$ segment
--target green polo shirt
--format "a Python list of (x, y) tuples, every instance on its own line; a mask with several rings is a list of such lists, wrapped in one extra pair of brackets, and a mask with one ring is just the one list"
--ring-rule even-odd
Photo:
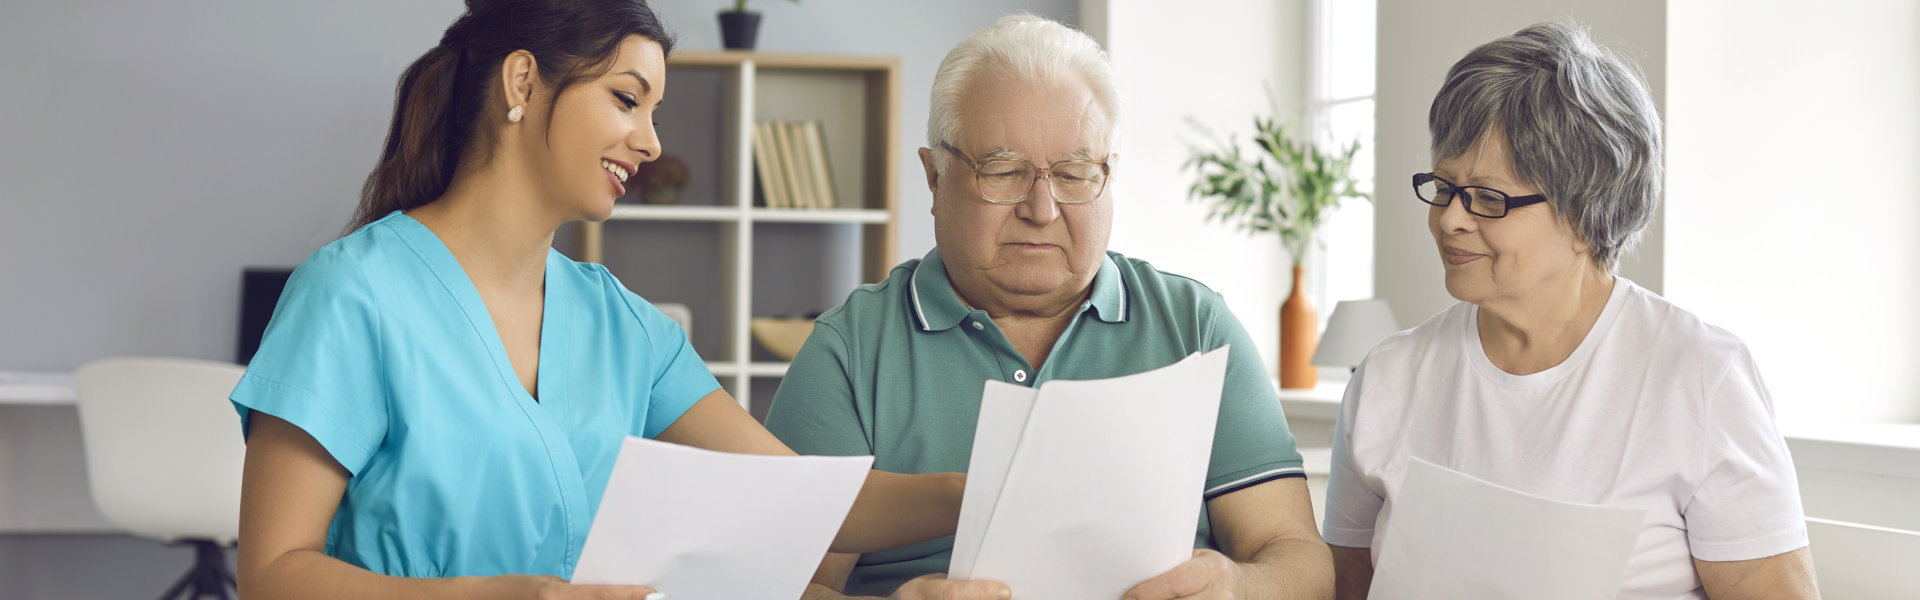
[[(780, 385), (765, 425), (796, 452), (813, 455), (874, 455), (876, 469), (903, 473), (966, 472), (986, 380), (1031, 386), (1055, 379), (1097, 379), (1127, 375), (1164, 367), (1194, 353), (1232, 345), (1205, 489), (1195, 491), (1209, 499), (1276, 478), (1303, 476), (1300, 458), (1262, 361), (1247, 333), (1214, 291), (1191, 279), (1159, 272), (1147, 263), (1110, 252), (1092, 282), (1092, 293), (1057, 342), (1044, 365), (1036, 370), (1007, 340), (986, 312), (966, 307), (953, 290), (937, 249), (894, 268), (886, 281), (852, 291), (845, 304), (823, 314)], [(848, 581), (848, 594), (888, 595), (909, 578), (948, 570), (953, 539), (949, 537), (862, 556)], [(1213, 546), (1203, 504), (1196, 531), (1196, 548)]]

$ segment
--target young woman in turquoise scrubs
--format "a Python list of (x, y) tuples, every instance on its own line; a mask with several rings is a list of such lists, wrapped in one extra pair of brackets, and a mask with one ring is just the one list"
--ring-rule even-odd
[[(248, 432), (239, 551), (240, 594), (256, 598), (658, 598), (651, 588), (567, 585), (624, 436), (635, 435), (730, 453), (792, 454), (723, 392), (676, 325), (597, 265), (573, 262), (550, 248), (555, 229), (568, 221), (605, 219), (635, 166), (661, 156), (652, 117), (666, 89), (665, 60), (673, 41), (646, 5), (634, 0), (468, 0), (468, 11), (402, 77), (386, 149), (366, 184), (352, 233), (318, 250), (295, 271), (249, 370), (231, 396)], [(868, 552), (952, 533), (964, 481), (958, 474), (908, 475), (873, 472), (832, 547), (836, 552)]]

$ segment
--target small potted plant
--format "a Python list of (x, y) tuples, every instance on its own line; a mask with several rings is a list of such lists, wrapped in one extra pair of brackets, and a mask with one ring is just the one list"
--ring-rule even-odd
[[(747, 10), (747, 0), (734, 0), (732, 9), (719, 12), (718, 16), (722, 32), (723, 48), (731, 50), (751, 50), (755, 47), (758, 26), (760, 22), (760, 13)], [(797, 4), (799, 0), (790, 0)]]
[[(1318, 379), (1310, 362), (1317, 336), (1317, 316), (1303, 289), (1303, 259), (1325, 217), (1346, 198), (1372, 199), (1358, 190), (1350, 166), (1359, 147), (1358, 141), (1328, 153), (1312, 143), (1294, 138), (1290, 127), (1270, 117), (1254, 117), (1254, 140), (1261, 152), (1249, 156), (1231, 138), (1208, 149), (1197, 148), (1183, 167), (1199, 175), (1188, 191), (1191, 199), (1211, 202), (1210, 220), (1223, 221), (1251, 234), (1278, 233), (1292, 260), (1292, 290), (1280, 310), (1280, 379), (1283, 388), (1312, 388)], [(1205, 129), (1190, 119), (1196, 128)]]
[(685, 187), (690, 178), (689, 169), (683, 160), (672, 154), (663, 154), (658, 159), (638, 165), (629, 182), (645, 204), (677, 204), (679, 191)]

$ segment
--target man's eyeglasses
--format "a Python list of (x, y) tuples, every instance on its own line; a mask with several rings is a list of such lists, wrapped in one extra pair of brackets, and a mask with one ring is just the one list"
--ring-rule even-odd
[(1055, 162), (1041, 169), (1027, 160), (993, 159), (977, 162), (946, 141), (939, 146), (962, 159), (974, 173), (976, 189), (983, 200), (996, 204), (1016, 204), (1024, 201), (1036, 178), (1047, 178), (1055, 202), (1062, 204), (1079, 204), (1092, 201), (1103, 193), (1110, 171), (1110, 165), (1105, 161), (1074, 160)]
[(1464, 207), (1469, 213), (1486, 218), (1503, 218), (1511, 209), (1546, 201), (1546, 196), (1541, 194), (1514, 197), (1495, 189), (1479, 186), (1458, 186), (1431, 173), (1413, 174), (1413, 186), (1417, 197), (1425, 203), (1438, 207), (1448, 207), (1456, 196), (1464, 198), (1466, 203)]

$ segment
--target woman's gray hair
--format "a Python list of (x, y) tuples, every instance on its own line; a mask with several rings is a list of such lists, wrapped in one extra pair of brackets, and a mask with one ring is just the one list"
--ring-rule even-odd
[[(993, 25), (969, 35), (948, 53), (937, 70), (932, 88), (928, 125), (928, 147), (938, 149), (941, 141), (957, 143), (960, 126), (961, 95), (983, 70), (994, 69), (1027, 82), (1039, 83), (1078, 74), (1089, 87), (1094, 97), (1107, 111), (1110, 125), (1117, 123), (1120, 106), (1113, 70), (1106, 54), (1090, 36), (1060, 23), (1027, 13), (1004, 16)], [(947, 159), (936, 160), (936, 167), (944, 171)]]
[(1516, 176), (1542, 191), (1559, 215), (1591, 244), (1591, 258), (1610, 271), (1621, 256), (1633, 249), (1658, 206), (1662, 187), (1662, 124), (1644, 80), (1627, 63), (1592, 41), (1585, 25), (1541, 23), (1477, 47), (1452, 67), (1428, 114), (1435, 163), (1463, 155), (1483, 135), (1497, 127), (1505, 132)]

